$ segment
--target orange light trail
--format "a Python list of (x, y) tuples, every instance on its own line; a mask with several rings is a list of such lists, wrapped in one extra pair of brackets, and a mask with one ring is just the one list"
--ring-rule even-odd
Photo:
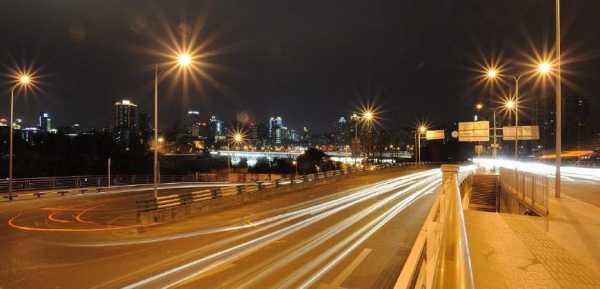
[(97, 225), (99, 224), (95, 222), (82, 219), (82, 216), (86, 213), (95, 209), (103, 205), (102, 203), (101, 205), (100, 205), (85, 209), (79, 213), (75, 216), (76, 221), (80, 223)]
[(70, 223), (73, 221), (62, 219), (55, 217), (55, 214), (59, 213), (57, 212), (51, 212), (47, 217), (48, 220), (52, 222), (61, 223)]
[(154, 226), (161, 223), (155, 223), (147, 225), (143, 225), (139, 224), (138, 225), (120, 226), (109, 227), (99, 228), (42, 228), (26, 226), (19, 225), (15, 224), (15, 220), (19, 215), (9, 218), (8, 225), (13, 228), (26, 231), (49, 232), (90, 232), (111, 231), (125, 229), (129, 229), (136, 228)]

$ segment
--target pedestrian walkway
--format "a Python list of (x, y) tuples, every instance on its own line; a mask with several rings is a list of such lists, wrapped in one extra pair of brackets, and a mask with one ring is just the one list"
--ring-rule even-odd
[(485, 212), (470, 210), (464, 212), (476, 286), (483, 289), (542, 288), (548, 289), (561, 288), (583, 289), (600, 287), (600, 207), (578, 200), (566, 194), (560, 199), (550, 198), (548, 218), (510, 214)]

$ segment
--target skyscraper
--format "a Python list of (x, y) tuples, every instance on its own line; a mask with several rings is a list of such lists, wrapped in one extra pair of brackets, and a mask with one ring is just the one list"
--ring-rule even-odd
[(137, 105), (128, 100), (125, 99), (121, 101), (115, 102), (113, 109), (113, 137), (115, 142), (124, 146), (126, 150), (130, 149), (132, 139), (135, 137), (137, 131), (138, 123), (137, 109)]
[(210, 120), (209, 121), (209, 140), (214, 144), (227, 141), (226, 140), (226, 133), (224, 125), (224, 121), (220, 120), (217, 119), (216, 116), (211, 116)]
[(187, 113), (187, 122), (186, 126), (187, 128), (187, 132), (189, 136), (196, 137), (200, 136), (200, 126), (201, 128), (200, 113), (197, 111), (193, 110), (189, 110)]
[(137, 126), (137, 105), (128, 100), (125, 99), (121, 101), (115, 102), (113, 110), (113, 129), (120, 129), (124, 128), (131, 129), (135, 129)]
[(50, 132), (52, 129), (52, 120), (49, 113), (45, 112), (41, 112), (39, 115), (38, 121), (38, 125), (41, 131), (46, 132)]
[(348, 143), (349, 139), (348, 137), (349, 133), (348, 127), (348, 123), (345, 117), (341, 116), (336, 123), (335, 130), (335, 144), (340, 148), (344, 147)]
[(282, 144), (283, 136), (283, 132), (282, 130), (283, 126), (283, 122), (282, 117), (278, 116), (276, 117), (272, 117), (269, 119), (269, 123), (268, 130), (270, 142), (273, 145), (280, 145)]

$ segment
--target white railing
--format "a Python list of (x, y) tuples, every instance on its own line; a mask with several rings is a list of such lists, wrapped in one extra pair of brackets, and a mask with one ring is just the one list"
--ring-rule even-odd
[(423, 289), (442, 288), (473, 289), (474, 285), (470, 258), (459, 185), (473, 171), (473, 167), (465, 167), (459, 171), (459, 166), (453, 165), (442, 165), (443, 183), (423, 226), (419, 233), (397, 281), (394, 289), (410, 289), (414, 288)]
[(544, 216), (548, 214), (548, 197), (550, 194), (554, 184), (553, 179), (546, 176), (528, 172), (520, 171), (516, 169), (500, 168), (500, 185), (502, 194), (507, 194), (520, 203), (540, 216)]

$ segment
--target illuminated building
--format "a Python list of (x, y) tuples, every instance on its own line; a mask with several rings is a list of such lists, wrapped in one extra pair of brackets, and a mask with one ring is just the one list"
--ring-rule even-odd
[(124, 100), (115, 102), (113, 109), (113, 137), (115, 142), (124, 146), (127, 151), (132, 143), (131, 144), (132, 137), (136, 135), (138, 118), (137, 113), (138, 112), (137, 105), (128, 100), (124, 99)]
[(38, 122), (38, 126), (41, 131), (44, 132), (51, 132), (52, 130), (52, 120), (49, 113), (45, 112), (43, 112), (39, 114)]
[(284, 133), (283, 129), (284, 129), (282, 117), (278, 116), (276, 117), (271, 117), (269, 120), (269, 124), (268, 128), (269, 138), (271, 145), (281, 145), (283, 140), (283, 133)]

